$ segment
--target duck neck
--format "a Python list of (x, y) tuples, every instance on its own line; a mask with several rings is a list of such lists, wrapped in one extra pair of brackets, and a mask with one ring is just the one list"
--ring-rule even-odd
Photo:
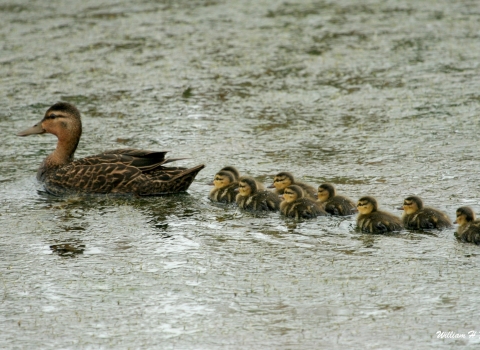
[(80, 133), (78, 136), (68, 135), (62, 135), (58, 136), (58, 140), (56, 149), (48, 156), (45, 162), (47, 167), (52, 167), (61, 166), (72, 162), (74, 158), (74, 154), (79, 142), (80, 138)]

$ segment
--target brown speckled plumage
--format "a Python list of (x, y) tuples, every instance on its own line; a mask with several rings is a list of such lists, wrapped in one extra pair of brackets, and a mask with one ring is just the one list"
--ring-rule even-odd
[(58, 140), (57, 147), (43, 162), (37, 173), (37, 179), (44, 183), (45, 188), (48, 192), (56, 195), (76, 193), (115, 194), (133, 194), (143, 196), (156, 195), (186, 191), (199, 171), (204, 168), (203, 164), (190, 169), (179, 167), (167, 167), (163, 165), (179, 159), (165, 159), (166, 152), (160, 152), (131, 149), (120, 149), (108, 151), (102, 153), (77, 160), (72, 160), (79, 141), (82, 130), (80, 113), (75, 106), (60, 101), (49, 108), (41, 122), (30, 128), (19, 133), (18, 136), (27, 136), (32, 134), (51, 133), (57, 136)]

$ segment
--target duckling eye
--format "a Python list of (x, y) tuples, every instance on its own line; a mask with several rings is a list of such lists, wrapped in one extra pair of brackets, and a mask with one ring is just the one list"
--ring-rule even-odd
[(237, 187), (241, 188), (245, 188), (246, 186), (241, 184)]
[(364, 206), (367, 204), (365, 203), (359, 203), (358, 202), (357, 207)]
[(49, 115), (44, 118), (46, 119), (53, 119), (57, 118), (57, 115), (52, 113), (53, 114), (49, 114)]

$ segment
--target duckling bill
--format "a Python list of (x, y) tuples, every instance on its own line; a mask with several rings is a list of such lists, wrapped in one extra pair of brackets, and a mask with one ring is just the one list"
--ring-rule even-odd
[(166, 151), (161, 152), (132, 149), (121, 149), (106, 151), (100, 154), (80, 159), (74, 161), (74, 154), (79, 143), (82, 132), (81, 114), (74, 105), (60, 101), (49, 108), (40, 122), (32, 127), (18, 133), (17, 136), (28, 136), (34, 134), (50, 133), (58, 137), (57, 148), (44, 160), (37, 172), (37, 179), (43, 183), (47, 192), (56, 195), (76, 193), (115, 194), (132, 194), (143, 196), (182, 192), (187, 190), (200, 170), (204, 168), (203, 164), (192, 168), (174, 167), (168, 167), (164, 165), (178, 159), (165, 159)]

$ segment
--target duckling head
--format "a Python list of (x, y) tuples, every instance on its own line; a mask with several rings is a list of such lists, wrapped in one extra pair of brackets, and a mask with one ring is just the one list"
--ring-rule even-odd
[(398, 209), (403, 210), (404, 210), (405, 214), (409, 215), (414, 213), (419, 210), (423, 208), (423, 202), (420, 197), (416, 196), (410, 196), (404, 199), (404, 201), (403, 206)]
[(236, 181), (240, 178), (240, 174), (238, 170), (238, 169), (233, 166), (226, 166), (219, 170), (222, 171), (227, 171), (233, 174), (234, 176), (234, 180), (232, 181)]
[(283, 198), (286, 203), (291, 203), (298, 199), (302, 198), (304, 197), (304, 193), (303, 189), (299, 186), (295, 185), (291, 185), (287, 187), (286, 187), (283, 194)]
[(294, 178), (292, 174), (288, 172), (280, 172), (275, 176), (273, 181), (273, 185), (270, 185), (269, 188), (274, 188), (277, 190), (283, 190), (294, 183)]
[(318, 188), (318, 199), (320, 202), (324, 202), (333, 197), (336, 195), (336, 190), (334, 186), (332, 184), (324, 183), (325, 184), (321, 184)]
[(235, 175), (229, 171), (221, 170), (216, 174), (212, 183), (211, 183), (215, 188), (220, 189), (225, 187), (235, 181)]
[(359, 214), (364, 215), (370, 214), (371, 213), (377, 211), (378, 206), (377, 202), (375, 198), (368, 196), (364, 196), (366, 197), (363, 197), (358, 200), (357, 207)]
[(456, 210), (456, 218), (455, 223), (461, 226), (462, 226), (470, 222), (475, 220), (475, 214), (473, 210), (469, 207), (461, 207)]
[(238, 189), (240, 195), (246, 197), (250, 196), (257, 192), (257, 185), (256, 180), (250, 177), (244, 176), (239, 178), (239, 184)]

